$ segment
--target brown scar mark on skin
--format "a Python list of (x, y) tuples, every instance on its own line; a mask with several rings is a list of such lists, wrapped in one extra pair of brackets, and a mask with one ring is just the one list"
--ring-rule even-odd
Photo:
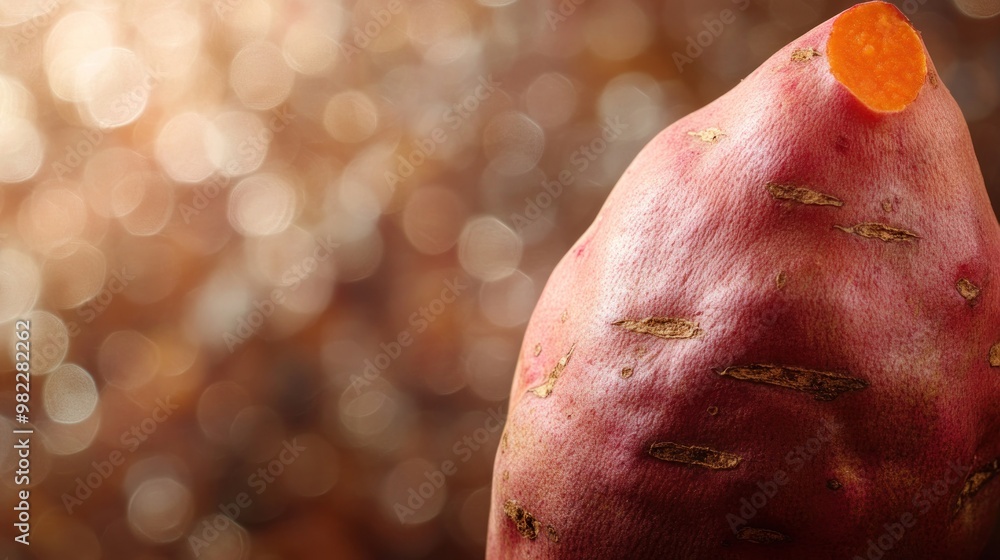
[(634, 371), (632, 367), (624, 367), (621, 371), (620, 375), (623, 379), (627, 379), (631, 377), (632, 376)]
[(557, 363), (542, 384), (529, 390), (532, 393), (541, 398), (547, 398), (552, 392), (556, 382), (569, 362), (575, 348), (575, 344), (573, 344), (568, 351)]
[(839, 490), (843, 485), (838, 480), (834, 479), (829, 479), (826, 484), (827, 488), (834, 491)]
[(814, 48), (808, 47), (810, 48), (799, 48), (794, 50), (791, 55), (791, 60), (795, 62), (804, 62), (821, 55), (819, 51)]
[(540, 343), (537, 343), (534, 348), (533, 350), (533, 354), (535, 357), (539, 356), (542, 350), (542, 347)]
[(989, 358), (989, 362), (992, 367), (1000, 368), (1000, 342), (998, 342), (990, 349)]
[(550, 525), (546, 525), (546, 535), (549, 540), (554, 543), (559, 543), (559, 537), (558, 533), (554, 527)]
[(561, 323), (565, 323), (568, 319), (568, 310), (564, 310), (560, 316), (560, 321)]
[(893, 211), (893, 206), (891, 200), (887, 199), (883, 201), (882, 201), (881, 205), (884, 212), (889, 213)]
[(756, 364), (745, 366), (731, 366), (717, 373), (721, 376), (741, 380), (779, 386), (804, 392), (813, 395), (818, 401), (829, 401), (846, 392), (864, 389), (869, 385), (866, 381), (840, 374), (795, 367), (764, 364)]
[(698, 446), (691, 446), (670, 442), (652, 443), (647, 453), (657, 459), (668, 462), (673, 462), (697, 466), (715, 470), (729, 470), (737, 467), (743, 459), (739, 455)]
[(536, 539), (541, 528), (541, 523), (530, 513), (521, 506), (514, 500), (509, 499), (504, 503), (503, 510), (506, 516), (514, 523), (517, 530), (523, 537), (532, 540)]
[(781, 271), (776, 275), (775, 282), (776, 286), (779, 290), (783, 288), (787, 281), (787, 276), (785, 272)]
[(974, 305), (981, 291), (979, 287), (974, 284), (968, 279), (962, 278), (957, 282), (956, 287), (959, 293), (970, 305)]
[(804, 187), (787, 184), (782, 184), (771, 182), (766, 184), (766, 188), (771, 195), (776, 199), (797, 202), (806, 205), (830, 206), (839, 207), (844, 205), (843, 201), (835, 197)]
[(991, 480), (1000, 472), (1000, 458), (997, 458), (989, 463), (977, 469), (969, 474), (966, 479), (963, 487), (956, 501), (955, 510), (957, 512), (964, 507), (968, 500), (974, 496)]
[(707, 410), (707, 413), (712, 416), (714, 416), (718, 414), (719, 410), (720, 409), (716, 406), (709, 406)]
[(772, 544), (788, 542), (791, 540), (788, 536), (776, 531), (766, 529), (762, 529), (750, 527), (744, 527), (737, 532), (737, 539), (759, 544)]
[(695, 338), (704, 333), (698, 326), (696, 322), (681, 318), (651, 317), (637, 320), (628, 319), (616, 321), (613, 325), (641, 334), (647, 334), (665, 339), (686, 339)]
[(876, 239), (888, 242), (908, 242), (920, 238), (917, 234), (909, 231), (884, 224), (872, 222), (868, 222), (849, 227), (834, 225), (835, 228), (845, 232), (869, 239)]
[(687, 134), (691, 136), (697, 137), (702, 141), (708, 143), (715, 143), (722, 137), (726, 135), (721, 129), (713, 127), (700, 131), (691, 131)]

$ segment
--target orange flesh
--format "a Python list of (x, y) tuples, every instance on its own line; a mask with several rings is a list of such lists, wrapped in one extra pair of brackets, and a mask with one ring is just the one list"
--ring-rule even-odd
[(847, 10), (834, 21), (827, 45), (827, 54), (832, 75), (856, 97), (873, 111), (896, 112), (904, 109), (915, 100), (926, 79), (927, 63), (920, 37), (902, 13), (892, 5), (884, 2), (869, 2)]

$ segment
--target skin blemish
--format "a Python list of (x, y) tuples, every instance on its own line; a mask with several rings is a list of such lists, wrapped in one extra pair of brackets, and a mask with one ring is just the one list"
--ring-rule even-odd
[(714, 470), (729, 470), (737, 467), (743, 459), (739, 455), (704, 447), (684, 445), (671, 442), (659, 442), (651, 445), (648, 454), (657, 459), (664, 461), (692, 465)]
[(778, 386), (800, 391), (813, 395), (816, 400), (829, 401), (846, 392), (860, 390), (867, 387), (868, 383), (863, 380), (836, 373), (811, 370), (803, 368), (762, 364), (744, 366), (731, 366), (722, 371), (718, 372), (720, 376), (729, 377), (734, 379)]
[(870, 222), (868, 223), (862, 223), (849, 227), (834, 225), (836, 229), (865, 238), (881, 240), (887, 242), (909, 242), (920, 238), (917, 234), (903, 229), (879, 223)]
[(542, 384), (529, 390), (532, 393), (541, 398), (546, 398), (551, 394), (558, 379), (569, 362), (576, 345), (574, 343), (568, 351), (557, 363)]
[(794, 50), (791, 55), (791, 60), (794, 62), (805, 62), (815, 57), (820, 56), (821, 53), (818, 50), (811, 48), (799, 48)]
[(703, 332), (695, 322), (680, 318), (669, 318), (651, 317), (637, 320), (627, 319), (614, 322), (613, 325), (641, 334), (647, 334), (666, 339), (688, 339), (700, 336)]
[(688, 132), (688, 135), (699, 138), (702, 142), (709, 143), (716, 143), (725, 134), (721, 129), (712, 127), (701, 131), (692, 131)]
[(516, 530), (525, 538), (531, 540), (535, 540), (541, 528), (541, 524), (534, 516), (521, 506), (514, 500), (507, 500), (504, 504), (503, 510), (505, 514), (515, 525)]
[(771, 195), (776, 199), (797, 202), (806, 205), (828, 206), (841, 207), (844, 203), (835, 197), (804, 187), (787, 184), (781, 184), (780, 183), (767, 183), (766, 188)]
[(774, 544), (788, 542), (792, 539), (779, 532), (771, 530), (749, 527), (743, 527), (736, 535), (737, 539), (750, 542), (757, 544)]

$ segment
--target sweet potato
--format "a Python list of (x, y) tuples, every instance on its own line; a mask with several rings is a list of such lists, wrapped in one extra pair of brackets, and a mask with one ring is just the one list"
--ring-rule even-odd
[(870, 2), (847, 10), (784, 47), (729, 93), (659, 133), (627, 169), (594, 222), (555, 269), (529, 324), (512, 385), (509, 418), (496, 456), (487, 559), (877, 559), (973, 559), (982, 550), (1000, 507), (1000, 232), (961, 112), (937, 74), (919, 36), (902, 14), (888, 3)]

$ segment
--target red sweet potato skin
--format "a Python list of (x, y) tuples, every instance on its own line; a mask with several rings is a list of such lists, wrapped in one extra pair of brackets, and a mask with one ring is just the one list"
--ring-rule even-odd
[[(660, 133), (626, 170), (595, 221), (555, 269), (529, 325), (513, 382), (508, 421), (496, 456), (487, 559), (816, 559), (891, 558), (975, 559), (987, 540), (1000, 506), (1000, 482), (989, 476), (1000, 454), (1000, 368), (990, 366), (990, 349), (1000, 341), (1000, 233), (961, 112), (928, 59), (928, 80), (914, 102), (900, 113), (873, 114), (832, 77), (823, 53), (832, 18), (778, 52), (732, 91)], [(762, 364), (828, 372), (858, 380), (864, 385), (823, 401), (809, 391), (720, 375), (726, 368)], [(658, 441), (707, 448), (740, 458), (736, 467), (718, 469), (657, 459), (648, 450)], [(660, 338), (618, 322), (651, 317), (684, 319), (697, 326), (693, 338)], [(776, 197), (767, 184), (803, 186), (843, 202), (821, 206)], [(871, 222), (906, 232), (889, 241), (860, 235)], [(713, 141), (689, 133), (711, 128), (724, 133)], [(818, 50), (818, 56), (792, 55), (806, 47)]]

